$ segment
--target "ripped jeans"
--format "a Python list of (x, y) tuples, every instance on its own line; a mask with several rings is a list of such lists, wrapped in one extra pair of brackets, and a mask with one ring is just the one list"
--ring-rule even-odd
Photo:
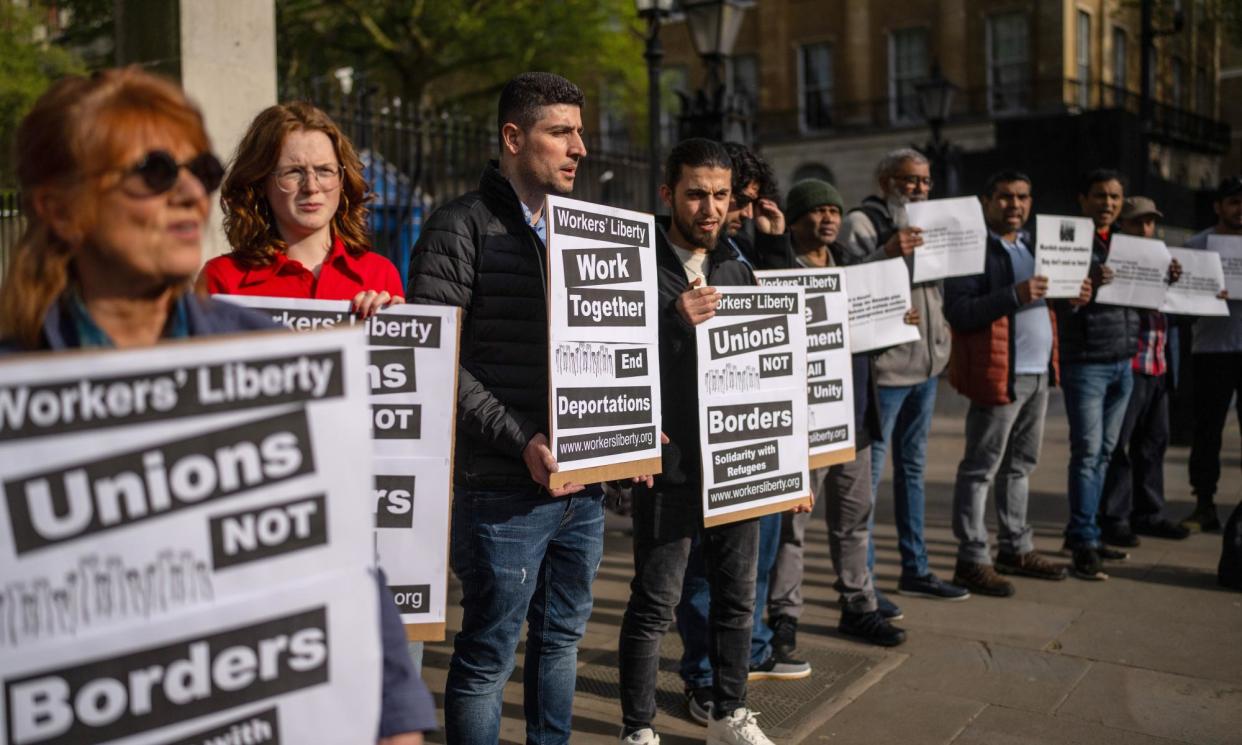
[(514, 668), (517, 644), (523, 621), (529, 621), (523, 674), (524, 706), (528, 743), (569, 743), (578, 646), (592, 608), (591, 587), (602, 556), (604, 519), (601, 492), (597, 485), (566, 499), (521, 492), (458, 492), (453, 503), (451, 565), (462, 586), (463, 627), (456, 637), (445, 692), (445, 734), (448, 743), (496, 743), (499, 739), (503, 689)]

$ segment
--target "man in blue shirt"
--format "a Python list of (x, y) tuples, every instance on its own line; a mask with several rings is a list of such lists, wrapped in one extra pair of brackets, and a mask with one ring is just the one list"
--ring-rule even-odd
[[(1066, 578), (1066, 568), (1046, 560), (1034, 551), (1032, 528), (1027, 521), (1028, 479), (1038, 461), (1049, 387), (1056, 384), (1058, 368), (1056, 318), (1043, 299), (1048, 289), (1048, 278), (1035, 275), (1034, 243), (1023, 228), (1030, 214), (1032, 202), (1030, 177), (1016, 171), (1003, 171), (989, 178), (981, 199), (989, 236), (983, 274), (949, 279), (945, 285), (945, 314), (953, 333), (949, 382), (972, 402), (966, 420), (966, 449), (957, 472), (954, 494), (953, 527), (960, 544), (953, 583), (979, 594), (1004, 597), (1014, 594), (1014, 587), (1000, 572), (1054, 580)], [(1000, 551), (994, 567), (988, 544), (985, 502), (995, 480)], [(1084, 280), (1079, 300), (1090, 299), (1090, 280)]]

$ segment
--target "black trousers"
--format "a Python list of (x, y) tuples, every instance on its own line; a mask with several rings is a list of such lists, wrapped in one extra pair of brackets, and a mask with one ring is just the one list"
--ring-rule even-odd
[(1164, 518), (1164, 493), (1163, 464), (1169, 440), (1168, 390), (1165, 376), (1151, 376), (1135, 372), (1133, 376), (1133, 386), (1116, 447), (1109, 461), (1100, 506), (1100, 522), (1103, 529), (1128, 530), (1133, 526), (1154, 523)]
[(1237, 407), (1242, 420), (1242, 352), (1225, 352), (1221, 353), (1201, 353), (1193, 356), (1195, 425), (1189, 463), (1190, 483), (1200, 506), (1212, 506), (1220, 475), (1220, 452), (1222, 445), (1222, 432), (1226, 422), (1231, 398), (1238, 392)]
[(755, 597), (759, 533), (759, 519), (751, 519), (704, 529), (700, 495), (696, 489), (649, 489), (639, 486), (634, 490), (633, 509), (635, 575), (631, 583), (631, 595), (622, 622), (619, 650), (620, 692), (625, 735), (650, 726), (656, 714), (656, 689), (660, 658), (660, 641), (674, 618), (694, 535), (698, 534), (710, 593), (708, 655), (714, 675), (713, 688), (717, 713), (729, 713), (745, 705)]

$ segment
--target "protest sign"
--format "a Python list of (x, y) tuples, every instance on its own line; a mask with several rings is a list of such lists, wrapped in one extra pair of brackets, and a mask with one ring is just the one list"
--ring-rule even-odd
[(198, 341), (134, 351), (20, 356), (0, 363), (0, 602), (31, 610), (29, 614), (0, 609), (0, 655), (28, 645), (67, 639), (115, 625), (132, 624), (342, 567), (369, 565), (367, 514), (352, 501), (368, 486), (371, 471), (364, 462), (369, 437), (359, 410), (366, 406), (362, 339), (356, 334), (334, 331), (299, 340), (285, 334), (256, 334), (228, 341)]
[[(813, 469), (853, 460), (855, 454), (852, 362), (849, 342), (848, 297), (843, 268), (804, 268), (800, 269), (757, 271), (756, 275), (761, 285), (802, 287), (804, 291), (804, 317), (806, 326), (808, 368), (807, 373), (809, 467)], [(776, 358), (761, 358), (761, 362), (774, 366)]]
[(1242, 236), (1209, 235), (1207, 239), (1207, 249), (1220, 255), (1226, 284), (1225, 288), (1228, 292), (1231, 300), (1242, 300)]
[(904, 323), (904, 316), (911, 306), (910, 280), (905, 261), (899, 257), (886, 260), (848, 266), (844, 268), (846, 285), (849, 289), (849, 336), (851, 353), (871, 351), (920, 339), (919, 327)]
[(1052, 215), (1036, 215), (1035, 276), (1042, 276), (1048, 279), (1047, 299), (1079, 297), (1083, 281), (1089, 274), (1095, 229), (1089, 218)]
[(790, 509), (809, 502), (807, 411), (807, 345), (802, 289), (794, 287), (719, 287), (720, 299), (715, 316), (696, 326), (703, 513), (705, 526), (709, 527)]
[(917, 284), (947, 277), (980, 274), (984, 270), (987, 230), (979, 200), (973, 197), (960, 197), (908, 203), (906, 209), (909, 225), (922, 229), (923, 244), (915, 249), (913, 255), (913, 282)]
[(659, 325), (653, 216), (560, 197), (547, 197), (549, 310), (550, 447), (560, 469), (549, 477), (553, 487), (659, 473), (661, 469), (659, 355)]
[(1164, 312), (1184, 315), (1229, 316), (1228, 303), (1217, 296), (1226, 284), (1220, 255), (1214, 252), (1183, 248), (1168, 248), (1169, 255), (1181, 265), (1181, 275), (1177, 282), (1168, 285), (1164, 303), (1160, 309)]
[(1158, 310), (1163, 305), (1167, 288), (1166, 280), (1171, 260), (1170, 254), (1162, 241), (1114, 233), (1111, 239), (1108, 257), (1105, 265), (1114, 271), (1113, 279), (1099, 288), (1096, 293), (1096, 301), (1100, 303)]
[(374, 545), (377, 563), (384, 569), (411, 639), (443, 640), (448, 570), (447, 565), (460, 320), (460, 309), (450, 306), (394, 305), (365, 320), (350, 312), (348, 301), (220, 295), (216, 298), (259, 310), (294, 331), (328, 327), (360, 326), (366, 333), (369, 354), (364, 368), (369, 391), (372, 431), (370, 442), (374, 476), (367, 513), (374, 515)]
[(207, 743), (374, 743), (379, 721), (381, 670), (377, 586), (365, 568), (359, 566), (299, 582), (257, 587), (255, 596), (220, 602), (208, 608), (150, 620), (6, 657), (0, 669), (0, 745), (127, 743), (131, 745), (203, 745)]

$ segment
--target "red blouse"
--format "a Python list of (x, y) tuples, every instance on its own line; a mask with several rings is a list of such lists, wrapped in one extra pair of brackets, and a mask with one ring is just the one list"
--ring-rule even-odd
[(351, 256), (338, 237), (321, 266), (318, 278), (301, 263), (280, 252), (271, 264), (250, 268), (240, 266), (232, 254), (218, 256), (208, 261), (201, 272), (208, 293), (334, 300), (351, 300), (360, 292), (368, 290), (385, 291), (394, 296), (405, 296), (399, 273), (391, 261), (382, 255), (368, 251), (359, 256)]

